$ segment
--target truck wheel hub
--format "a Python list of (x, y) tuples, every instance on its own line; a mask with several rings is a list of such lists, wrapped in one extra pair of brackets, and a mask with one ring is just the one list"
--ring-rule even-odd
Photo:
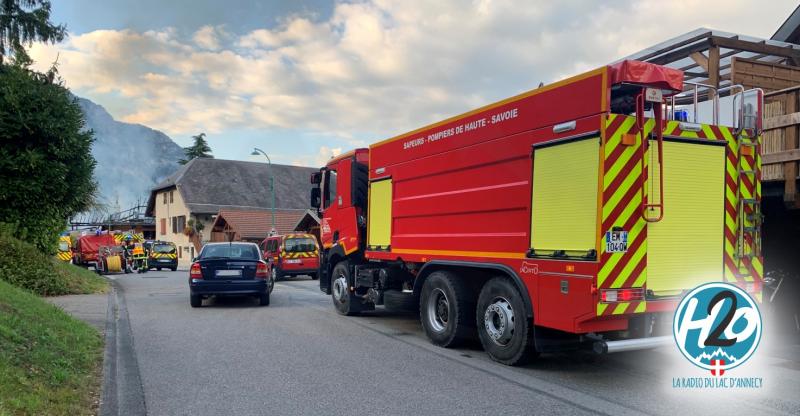
[(347, 294), (347, 285), (345, 277), (342, 276), (334, 280), (333, 285), (333, 294), (335, 298), (336, 298), (338, 302), (343, 303)]
[(442, 290), (437, 288), (432, 291), (427, 303), (427, 316), (429, 325), (435, 332), (443, 332), (447, 327), (449, 319), (449, 302), (446, 295)]
[(514, 319), (514, 311), (507, 299), (501, 297), (495, 299), (487, 308), (484, 315), (484, 325), (487, 333), (492, 341), (501, 346), (506, 346), (511, 340), (513, 336), (515, 324)]

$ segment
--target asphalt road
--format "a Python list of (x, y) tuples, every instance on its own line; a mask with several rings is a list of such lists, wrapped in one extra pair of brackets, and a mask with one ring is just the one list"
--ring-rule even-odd
[(800, 414), (800, 367), (791, 350), (763, 348), (756, 365), (764, 379), (763, 389), (704, 392), (672, 388), (672, 376), (705, 376), (685, 361), (676, 361), (672, 349), (599, 356), (590, 353), (546, 354), (527, 367), (511, 368), (490, 361), (477, 344), (460, 349), (442, 349), (427, 342), (416, 316), (392, 314), (380, 310), (361, 317), (337, 316), (328, 297), (317, 290), (318, 283), (303, 277), (277, 283), (269, 307), (260, 307), (249, 298), (205, 301), (205, 306), (196, 310), (189, 306), (187, 272), (150, 272), (144, 275), (117, 275), (118, 290), (126, 305), (147, 414), (154, 415), (185, 415), (336, 414), (361, 415), (416, 414), (466, 415), (595, 414), (625, 415), (630, 414)]

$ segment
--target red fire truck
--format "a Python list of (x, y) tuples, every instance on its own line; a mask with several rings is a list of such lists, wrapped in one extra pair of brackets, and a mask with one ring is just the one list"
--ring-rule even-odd
[[(312, 205), (321, 211), (320, 290), (331, 295), (337, 312), (351, 316), (385, 303), (418, 307), (423, 330), (433, 343), (447, 348), (477, 334), (486, 352), (496, 361), (510, 365), (520, 364), (542, 352), (587, 347), (601, 353), (653, 347), (667, 343), (672, 311), (684, 291), (707, 281), (734, 282), (760, 299), (762, 276), (760, 245), (760, 138), (763, 92), (685, 83), (681, 71), (638, 61), (621, 61), (463, 114), (336, 157), (312, 177)], [(719, 122), (721, 96), (733, 107), (731, 127)]]

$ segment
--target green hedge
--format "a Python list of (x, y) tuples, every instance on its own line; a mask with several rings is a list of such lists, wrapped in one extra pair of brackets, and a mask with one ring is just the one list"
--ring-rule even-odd
[(85, 269), (63, 262), (41, 252), (33, 245), (17, 239), (6, 234), (0, 233), (0, 279), (43, 296), (51, 296), (69, 294), (92, 293), (104, 291), (107, 286), (107, 280)]
[(14, 224), (13, 236), (31, 243), (47, 254), (55, 254), (59, 232), (65, 227), (68, 219), (91, 208), (97, 186), (92, 177), (96, 163), (91, 153), (94, 133), (85, 130), (84, 116), (74, 96), (59, 82), (49, 82), (45, 76), (21, 67), (0, 64), (0, 221)]

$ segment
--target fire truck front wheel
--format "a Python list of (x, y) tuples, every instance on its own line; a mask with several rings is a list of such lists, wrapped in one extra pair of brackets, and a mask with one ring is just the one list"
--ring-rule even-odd
[(523, 299), (513, 282), (504, 277), (495, 277), (488, 281), (483, 287), (478, 298), (478, 303), (476, 312), (479, 337), (484, 349), (493, 360), (508, 365), (522, 365), (537, 355), (532, 346), (533, 329), (531, 320), (527, 319)]
[(437, 271), (430, 274), (423, 284), (420, 299), (420, 319), (427, 336), (434, 344), (444, 347), (451, 347), (456, 346), (462, 341), (470, 337), (470, 333), (475, 333), (472, 324), (474, 320), (474, 300), (469, 287), (452, 273), (445, 271)]
[(331, 292), (332, 301), (338, 313), (342, 315), (352, 316), (360, 313), (362, 309), (361, 299), (351, 292), (349, 288), (350, 267), (348, 261), (341, 261), (335, 265), (332, 271)]

